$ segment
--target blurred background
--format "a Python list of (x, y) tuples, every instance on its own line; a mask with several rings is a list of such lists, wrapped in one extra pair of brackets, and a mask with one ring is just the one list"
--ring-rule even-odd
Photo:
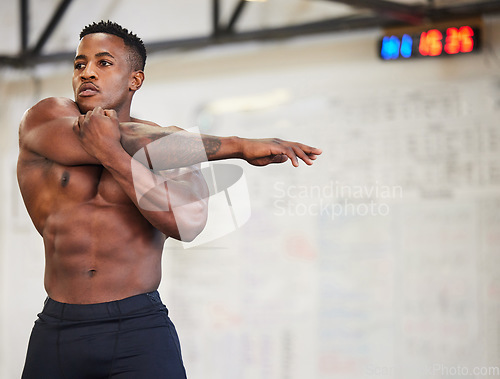
[(288, 163), (259, 169), (240, 161), (226, 162), (243, 168), (223, 189), (227, 196), (211, 203), (209, 234), (190, 244), (166, 241), (160, 292), (179, 333), (187, 372), (190, 379), (323, 379), (463, 377), (500, 379), (500, 1), (484, 0), (278, 0), (256, 1), (222, 0), (104, 0), (3, 0), (0, 6), (0, 190), (0, 208), (0, 378), (20, 378), (30, 330), (46, 296), (43, 287), (43, 242), (30, 222), (16, 182), (17, 128), (24, 111), (46, 96), (74, 97), (71, 88), (72, 61), (82, 27), (100, 19), (116, 21), (143, 38), (149, 51), (145, 83), (133, 100), (132, 115), (166, 126), (195, 127), (207, 134), (248, 137), (279, 137), (319, 147), (325, 151), (314, 165), (294, 168)]

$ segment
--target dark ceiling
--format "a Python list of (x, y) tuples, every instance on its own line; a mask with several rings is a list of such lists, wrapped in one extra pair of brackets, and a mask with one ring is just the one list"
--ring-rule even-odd
[[(454, 19), (485, 16), (500, 13), (500, 0), (400, 0), (396, 1), (380, 0), (285, 0), (252, 0), (203, 0), (205, 4), (197, 10), (205, 20), (207, 24), (198, 35), (178, 36), (155, 34), (155, 38), (144, 38), (149, 53), (177, 49), (194, 49), (219, 44), (232, 43), (255, 40), (260, 41), (280, 39), (317, 33), (330, 33), (353, 30), (428, 24)], [(44, 13), (45, 22), (41, 24), (38, 18), (40, 3), (31, 0), (18, 0), (17, 6), (12, 3), (9, 9), (17, 14), (8, 27), (15, 30), (18, 37), (19, 45), (15, 52), (0, 55), (0, 66), (27, 67), (47, 62), (71, 60), (74, 55), (74, 49), (59, 42), (49, 50), (47, 46), (56, 33), (62, 34), (67, 33), (60, 25), (66, 20), (66, 25), (71, 25), (71, 20), (67, 20), (94, 2), (79, 0), (45, 0)], [(260, 16), (272, 13), (279, 15), (280, 8), (284, 12), (293, 8), (315, 11), (315, 17), (307, 17), (298, 10), (296, 16), (287, 18), (286, 22), (258, 22), (242, 24), (249, 12), (255, 13), (256, 6), (260, 7)], [(173, 7), (185, 9), (174, 9), (181, 14), (189, 15), (196, 0), (184, 1), (171, 2), (169, 13), (173, 13)], [(109, 1), (116, 8), (131, 6), (128, 2)], [(103, 12), (92, 15), (93, 18), (102, 17)], [(132, 7), (131, 12), (133, 18), (138, 10)], [(145, 9), (146, 15), (156, 9)], [(36, 20), (39, 27), (32, 28)], [(193, 33), (197, 34), (197, 28), (193, 26)], [(167, 8), (168, 1), (161, 5)], [(142, 17), (142, 24), (148, 18)]]

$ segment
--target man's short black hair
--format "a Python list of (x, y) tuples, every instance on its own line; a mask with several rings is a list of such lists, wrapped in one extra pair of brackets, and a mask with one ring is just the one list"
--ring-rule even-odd
[(127, 47), (129, 47), (131, 53), (129, 56), (130, 63), (134, 71), (139, 70), (144, 70), (146, 59), (146, 49), (142, 40), (136, 35), (114, 22), (101, 20), (97, 23), (95, 22), (85, 27), (80, 34), (80, 40), (88, 34), (101, 33), (111, 34), (120, 37), (124, 42)]

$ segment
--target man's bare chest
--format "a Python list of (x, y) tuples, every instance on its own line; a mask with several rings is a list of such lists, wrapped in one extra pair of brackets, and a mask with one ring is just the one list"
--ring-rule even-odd
[(47, 185), (60, 195), (61, 199), (66, 198), (69, 200), (87, 202), (98, 198), (107, 202), (111, 205), (114, 204), (130, 203), (130, 200), (110, 172), (103, 167), (98, 165), (66, 166), (54, 164), (49, 169), (48, 181)]
[(42, 233), (47, 219), (52, 216), (57, 217), (62, 214), (77, 213), (85, 209), (102, 209), (102, 207), (118, 207), (133, 208), (134, 204), (122, 189), (110, 172), (101, 166), (96, 165), (65, 166), (43, 159), (28, 159), (33, 157), (21, 154), (18, 164), (18, 179), (21, 192), (27, 209), (38, 231)]
[(47, 212), (51, 213), (62, 207), (78, 205), (80, 203), (89, 203), (98, 201), (110, 205), (127, 204), (132, 206), (132, 202), (109, 171), (99, 165), (64, 166), (44, 159), (45, 160), (20, 160), (18, 167), (18, 177), (21, 191), (28, 209), (43, 209)]

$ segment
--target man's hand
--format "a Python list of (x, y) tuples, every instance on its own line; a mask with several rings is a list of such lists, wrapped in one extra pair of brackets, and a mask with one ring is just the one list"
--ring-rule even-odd
[(318, 155), (322, 153), (321, 149), (314, 148), (310, 146), (295, 142), (286, 141), (275, 138), (270, 139), (241, 139), (241, 144), (242, 158), (252, 165), (259, 166), (264, 166), (273, 163), (282, 163), (290, 159), (294, 167), (299, 167), (299, 159), (303, 160), (306, 164), (311, 165)]
[(83, 148), (87, 151), (87, 153), (102, 162), (105, 155), (121, 147), (120, 139), (121, 135), (119, 128), (119, 122), (115, 110), (104, 110), (100, 107), (97, 107), (93, 110), (88, 112), (84, 115), (79, 116), (73, 126), (73, 130), (79, 139)]

